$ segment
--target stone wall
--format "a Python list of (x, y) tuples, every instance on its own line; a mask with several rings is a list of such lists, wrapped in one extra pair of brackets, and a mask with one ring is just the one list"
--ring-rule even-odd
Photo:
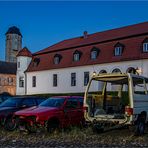
[(15, 95), (16, 93), (16, 75), (8, 74), (0, 74), (0, 93), (7, 92), (11, 94), (11, 95)]

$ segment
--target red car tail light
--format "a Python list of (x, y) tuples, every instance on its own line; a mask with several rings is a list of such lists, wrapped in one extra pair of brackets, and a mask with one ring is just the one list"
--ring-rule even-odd
[(133, 108), (131, 108), (128, 106), (126, 106), (125, 109), (125, 114), (130, 115), (128, 116), (133, 115)]
[(88, 112), (88, 108), (89, 107), (85, 106), (83, 108), (84, 111)]

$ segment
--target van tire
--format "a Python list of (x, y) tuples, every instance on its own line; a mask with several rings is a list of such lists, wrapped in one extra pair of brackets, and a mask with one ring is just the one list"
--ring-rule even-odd
[(145, 124), (143, 122), (139, 122), (136, 127), (136, 130), (135, 135), (140, 136), (144, 134), (145, 128)]
[(104, 128), (99, 126), (96, 124), (97, 125), (93, 125), (92, 129), (94, 133), (99, 133), (97, 134), (102, 133), (104, 132)]
[(141, 113), (138, 118), (137, 120), (136, 127), (135, 135), (140, 136), (144, 134), (145, 129), (145, 125), (146, 115), (142, 113)]

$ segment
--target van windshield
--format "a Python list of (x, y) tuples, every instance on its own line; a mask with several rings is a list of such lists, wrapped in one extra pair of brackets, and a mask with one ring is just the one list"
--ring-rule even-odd
[(145, 81), (145, 79), (134, 77), (133, 78), (133, 84), (134, 94), (143, 94), (143, 95), (147, 94), (147, 86), (148, 82)]
[(89, 107), (89, 114), (90, 116), (94, 116), (104, 114), (113, 114), (111, 115), (119, 114), (123, 114), (125, 106), (129, 103), (128, 86), (128, 77), (126, 76), (119, 76), (111, 75), (113, 76), (108, 75), (106, 76), (102, 76), (94, 77), (90, 83), (90, 86), (87, 93), (87, 98), (86, 102)]

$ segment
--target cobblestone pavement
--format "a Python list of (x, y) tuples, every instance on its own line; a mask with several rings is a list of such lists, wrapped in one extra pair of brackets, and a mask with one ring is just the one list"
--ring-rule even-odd
[(148, 132), (145, 133), (144, 136), (134, 136), (132, 131), (128, 129), (115, 130), (100, 134), (97, 134), (93, 133), (91, 129), (74, 129), (70, 131), (66, 132), (62, 132), (58, 133), (50, 134), (46, 132), (42, 132), (31, 134), (23, 133), (18, 131), (10, 132), (5, 131), (1, 128), (0, 135), (0, 147), (5, 147), (10, 148), (14, 147), (19, 148), (28, 147), (42, 147), (40, 148), (49, 147), (56, 147), (61, 148), (66, 147), (70, 148), (77, 147), (148, 147)]

